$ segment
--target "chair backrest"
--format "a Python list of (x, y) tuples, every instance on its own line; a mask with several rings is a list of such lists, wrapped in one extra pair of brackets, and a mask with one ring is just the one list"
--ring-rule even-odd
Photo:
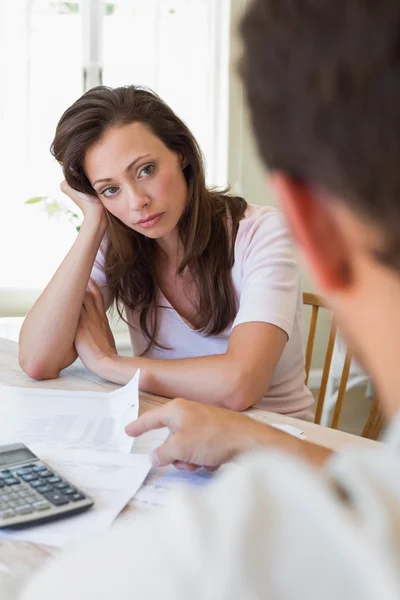
[[(306, 370), (306, 385), (308, 383), (317, 327), (317, 323), (320, 310), (328, 310), (324, 305), (323, 301), (317, 294), (305, 292), (303, 295), (303, 305), (311, 306), (312, 310), (306, 349), (305, 372)], [(329, 310), (331, 321), (328, 342), (322, 373), (321, 383), (318, 395), (315, 417), (315, 423), (320, 423), (325, 400), (337, 332), (337, 327), (332, 317), (332, 313)], [(351, 351), (347, 349), (340, 380), (335, 407), (333, 413), (332, 421), (330, 426), (336, 430), (338, 427), (339, 421), (349, 376), (352, 357)], [(383, 426), (383, 421), (376, 398), (374, 398), (368, 420), (362, 434), (365, 437), (369, 437), (373, 439), (377, 439)]]

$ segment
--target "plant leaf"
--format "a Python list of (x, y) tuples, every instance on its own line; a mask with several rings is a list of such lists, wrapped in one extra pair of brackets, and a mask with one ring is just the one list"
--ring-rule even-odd
[(33, 205), (31, 204), (36, 204), (40, 202), (45, 202), (43, 201), (47, 200), (47, 197), (34, 197), (29, 199), (23, 204)]
[(46, 205), (46, 212), (47, 212), (49, 216), (52, 216), (63, 210), (57, 202), (52, 202), (47, 204)]

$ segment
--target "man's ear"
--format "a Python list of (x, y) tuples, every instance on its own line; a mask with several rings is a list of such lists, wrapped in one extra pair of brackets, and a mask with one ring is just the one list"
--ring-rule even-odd
[(303, 182), (299, 182), (280, 172), (275, 172), (271, 174), (269, 182), (277, 194), (294, 238), (302, 250), (307, 264), (315, 283), (322, 293), (332, 294), (344, 290), (351, 282), (352, 273), (350, 255), (344, 235), (336, 218), (331, 204), (326, 201), (310, 186)]

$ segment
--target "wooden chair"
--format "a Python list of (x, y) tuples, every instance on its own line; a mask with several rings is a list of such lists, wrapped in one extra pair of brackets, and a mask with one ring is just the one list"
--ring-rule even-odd
[[(321, 308), (327, 310), (321, 299), (317, 294), (305, 292), (303, 295), (303, 305), (312, 306), (312, 311), (306, 349), (305, 369), (306, 373), (306, 386), (308, 383), (319, 312)], [(335, 342), (337, 333), (337, 328), (335, 323), (332, 318), (326, 354), (323, 367), (321, 383), (317, 401), (315, 417), (315, 423), (320, 424), (324, 405)], [(337, 430), (347, 385), (349, 377), (352, 355), (351, 351), (347, 349), (332, 419), (331, 427)], [(377, 439), (381, 432), (384, 424), (384, 420), (376, 397), (374, 397), (366, 424), (362, 433), (362, 437), (367, 437), (371, 439)]]

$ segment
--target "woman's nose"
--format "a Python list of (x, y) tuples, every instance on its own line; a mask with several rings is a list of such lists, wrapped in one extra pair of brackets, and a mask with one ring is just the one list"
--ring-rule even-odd
[(146, 194), (139, 192), (132, 187), (129, 190), (128, 200), (130, 211), (139, 211), (150, 203), (150, 200)]

